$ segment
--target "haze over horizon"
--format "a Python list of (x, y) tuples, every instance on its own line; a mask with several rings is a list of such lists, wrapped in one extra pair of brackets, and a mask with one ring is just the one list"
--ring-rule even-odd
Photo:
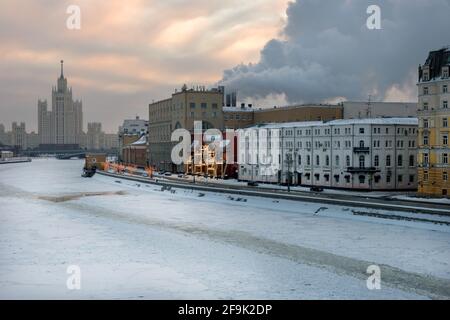
[[(0, 121), (8, 129), (13, 121), (26, 122), (27, 131), (37, 131), (37, 99), (47, 99), (51, 106), (51, 89), (59, 75), (59, 61), (64, 60), (65, 75), (76, 99), (83, 100), (84, 122), (102, 122), (105, 132), (115, 132), (124, 119), (138, 115), (147, 119), (147, 106), (153, 100), (165, 98), (184, 84), (213, 86), (219, 83), (238, 89), (242, 98), (258, 106), (308, 102), (335, 102), (341, 99), (366, 100), (370, 93), (376, 100), (393, 101), (417, 101), (415, 85), (417, 66), (425, 61), (428, 51), (450, 44), (441, 30), (449, 30), (450, 0), (381, 0), (376, 2), (382, 8), (382, 30), (368, 30), (365, 25), (367, 17), (366, 7), (373, 2), (348, 0), (331, 1), (323, 0), (306, 0), (291, 2), (285, 0), (227, 1), (178, 0), (160, 1), (131, 0), (127, 1), (68, 1), (46, 0), (37, 2), (2, 0), (0, 15)], [(66, 29), (67, 7), (73, 3), (81, 7), (81, 30)]]

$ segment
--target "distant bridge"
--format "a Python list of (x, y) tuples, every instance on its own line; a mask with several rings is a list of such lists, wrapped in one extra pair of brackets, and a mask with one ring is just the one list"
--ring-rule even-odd
[(76, 157), (81, 158), (85, 158), (86, 154), (95, 153), (100, 153), (107, 154), (107, 156), (117, 156), (118, 152), (116, 149), (104, 150), (91, 150), (75, 149), (73, 150), (26, 150), (21, 152), (22, 155), (30, 157), (35, 157), (47, 155), (56, 156), (57, 159), (68, 159)]

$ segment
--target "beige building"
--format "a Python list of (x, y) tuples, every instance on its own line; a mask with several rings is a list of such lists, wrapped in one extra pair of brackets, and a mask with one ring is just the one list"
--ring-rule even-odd
[(450, 170), (450, 149), (449, 145), (450, 129), (449, 125), (450, 119), (450, 95), (449, 91), (450, 83), (450, 50), (447, 48), (430, 52), (428, 57), (424, 65), (419, 67), (419, 79), (418, 83), (419, 99), (419, 137), (418, 141), (419, 149), (419, 193), (427, 196), (450, 197), (450, 182), (449, 178)]
[(203, 121), (203, 129), (215, 128), (220, 130), (224, 130), (224, 119), (223, 108), (224, 94), (221, 88), (206, 89), (204, 87), (188, 89), (185, 85), (181, 90), (174, 93), (171, 98), (155, 102), (149, 105), (149, 164), (158, 170), (177, 171), (183, 172), (185, 168), (181, 165), (177, 167), (171, 162), (171, 152), (173, 147), (176, 143), (171, 141), (172, 132), (177, 129), (182, 128), (189, 130), (193, 133), (194, 125), (194, 121)]
[(343, 118), (343, 107), (338, 105), (317, 105), (309, 104), (307, 105), (297, 105), (281, 107), (265, 108), (254, 109), (252, 105), (237, 107), (228, 107), (224, 108), (224, 113), (225, 127), (236, 129), (249, 127), (255, 125), (267, 123), (280, 123), (289, 122), (312, 121), (329, 121)]
[(343, 118), (346, 119), (379, 118), (384, 117), (417, 117), (417, 103), (413, 102), (409, 103), (395, 102), (367, 102), (346, 101), (341, 103), (343, 110)]

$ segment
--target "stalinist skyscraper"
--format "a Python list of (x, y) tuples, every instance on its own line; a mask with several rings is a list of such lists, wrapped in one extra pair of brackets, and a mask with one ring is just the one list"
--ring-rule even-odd
[(83, 129), (82, 106), (82, 102), (78, 100), (74, 101), (72, 97), (72, 88), (67, 87), (67, 80), (64, 76), (63, 61), (61, 61), (61, 72), (60, 76), (57, 80), (57, 86), (52, 88), (52, 110), (48, 111), (47, 101), (38, 100), (38, 127), (41, 144), (80, 144)]

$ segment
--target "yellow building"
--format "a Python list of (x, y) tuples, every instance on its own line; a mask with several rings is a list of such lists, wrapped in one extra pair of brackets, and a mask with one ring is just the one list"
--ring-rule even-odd
[(450, 75), (450, 51), (448, 47), (440, 50), (430, 52), (429, 56), (424, 65), (419, 67), (419, 80), (418, 84), (419, 96), (419, 108), (418, 112), (419, 122), (419, 157), (418, 161), (419, 167), (419, 194), (429, 196), (450, 197), (450, 185), (449, 178), (450, 170), (449, 159), (450, 153), (449, 142), (450, 127), (449, 129), (450, 115), (450, 110), (448, 105), (450, 100), (449, 88), (450, 84), (449, 73)]

